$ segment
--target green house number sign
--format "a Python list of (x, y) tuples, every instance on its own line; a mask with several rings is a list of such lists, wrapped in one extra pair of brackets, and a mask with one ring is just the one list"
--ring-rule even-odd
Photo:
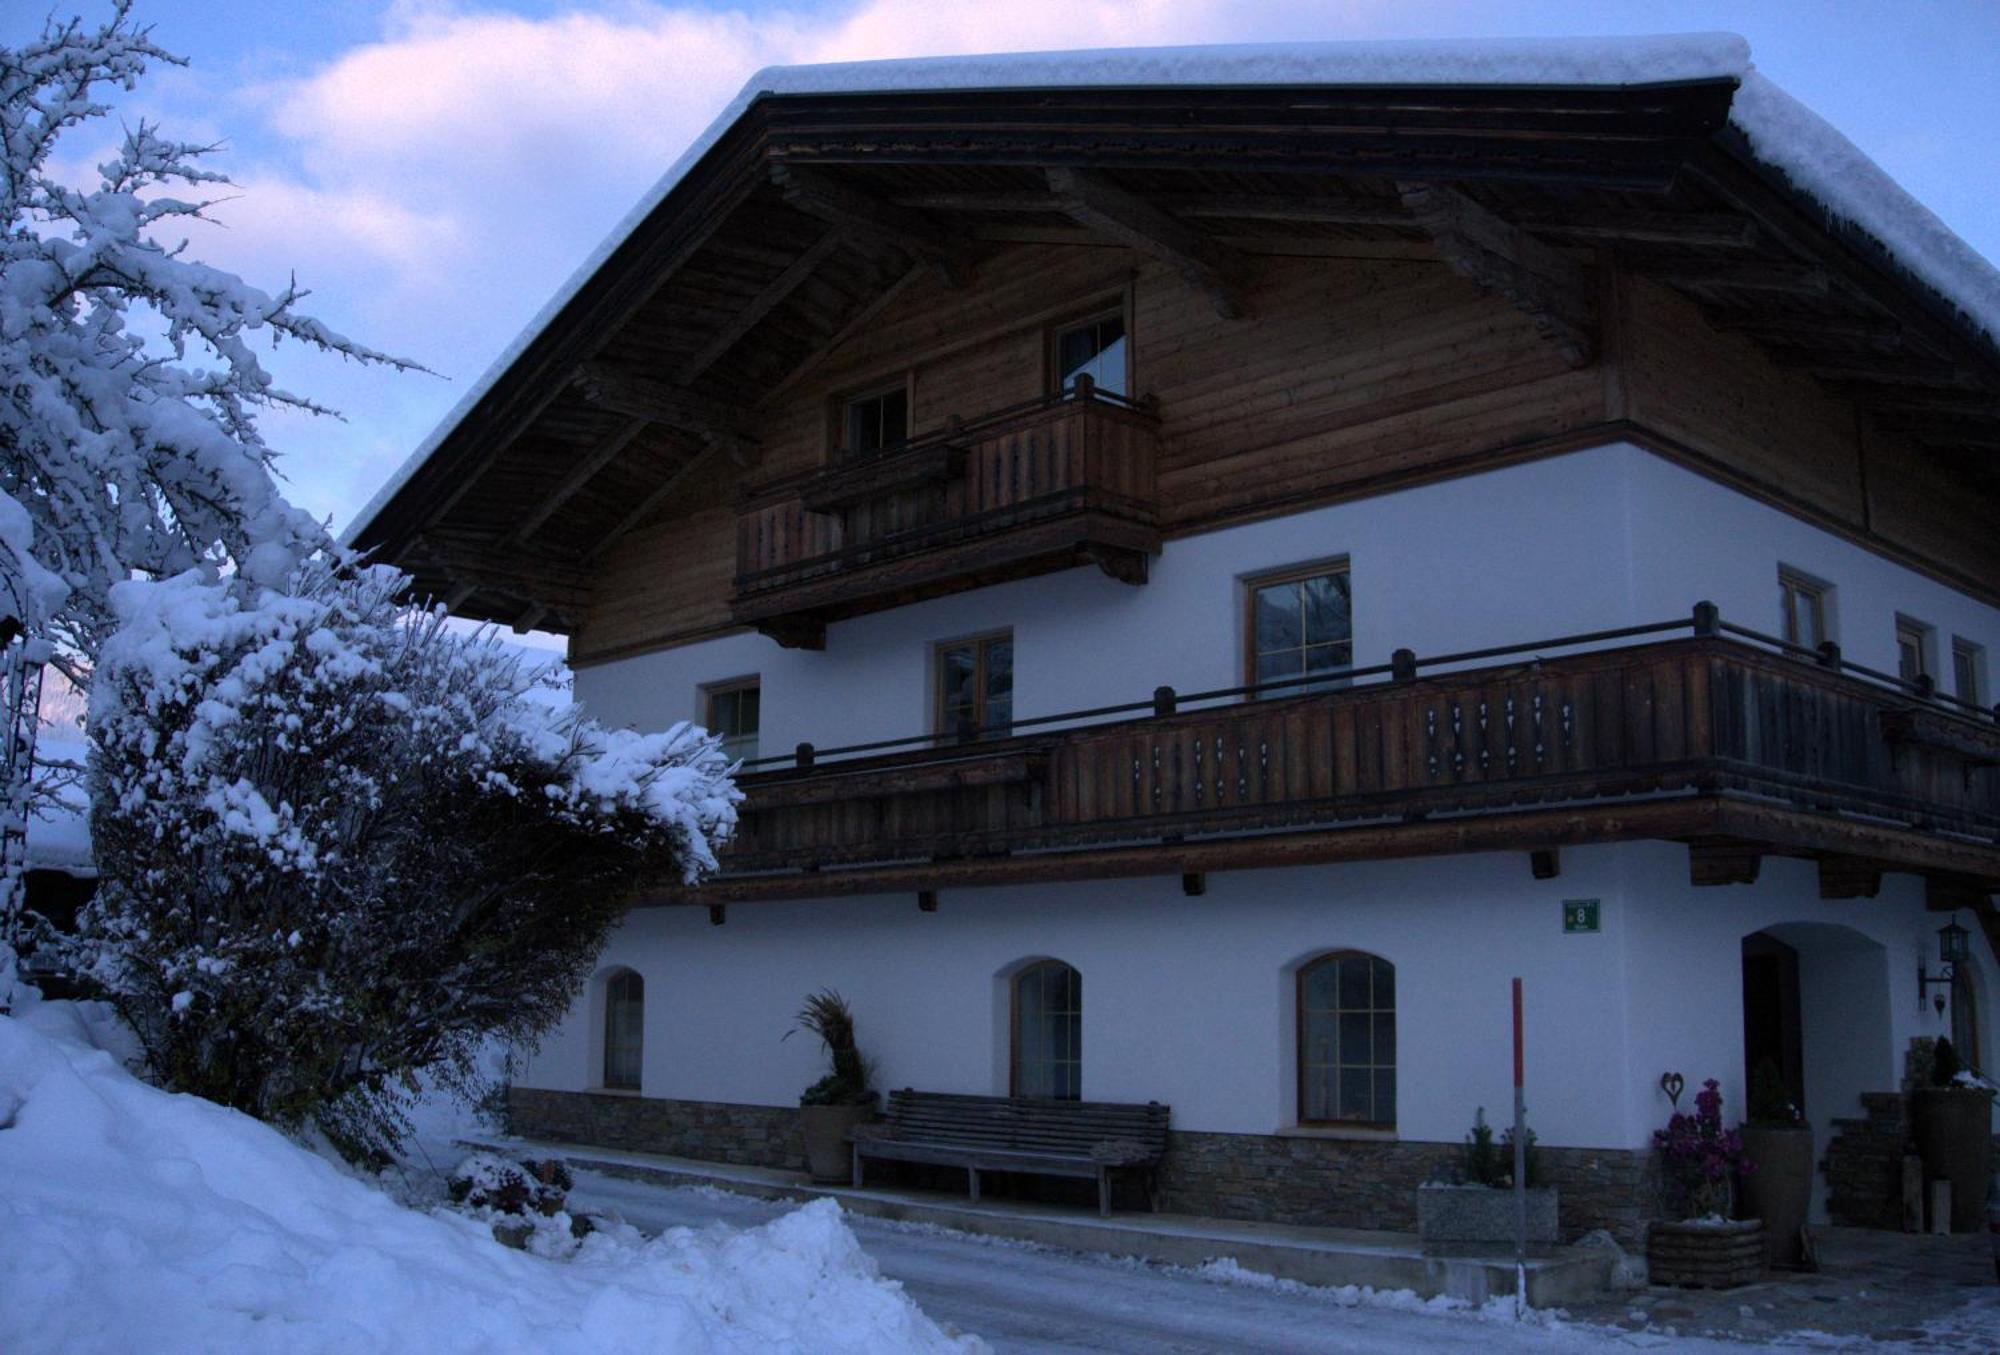
[(1572, 899), (1563, 901), (1563, 930), (1565, 934), (1595, 933), (1600, 931), (1600, 899)]

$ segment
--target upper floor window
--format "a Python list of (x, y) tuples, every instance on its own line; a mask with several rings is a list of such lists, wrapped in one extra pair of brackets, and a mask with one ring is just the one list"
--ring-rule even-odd
[(1392, 1127), (1396, 1119), (1395, 967), (1379, 957), (1352, 951), (1328, 954), (1302, 967), (1297, 974), (1298, 1119), (1301, 1124), (1337, 1123)]
[(1029, 966), (1016, 975), (1013, 986), (1014, 1029), (1011, 1092), (1015, 1096), (1081, 1100), (1081, 977), (1076, 969), (1058, 960), (1044, 960)]
[(1127, 333), (1123, 310), (1113, 310), (1057, 329), (1054, 333), (1052, 345), (1057, 391), (1066, 392), (1074, 386), (1078, 377), (1087, 375), (1098, 390), (1122, 396), (1129, 394)]
[(723, 752), (732, 759), (749, 760), (757, 758), (760, 717), (760, 683), (756, 677), (709, 685), (704, 688), (704, 727), (720, 738)]
[[(1260, 684), (1315, 674), (1337, 674), (1351, 668), (1353, 660), (1350, 578), (1346, 562), (1316, 565), (1246, 580), (1246, 682)], [(1289, 695), (1332, 683), (1331, 677), (1327, 683), (1303, 683), (1271, 693), (1278, 696)]]
[(961, 737), (994, 737), (1005, 734), (1011, 726), (1013, 661), (1011, 631), (940, 644), (935, 651), (937, 733)]
[(1781, 634), (1785, 642), (1816, 651), (1831, 638), (1831, 586), (1782, 565), (1778, 572), (1781, 606)]
[(1922, 622), (1899, 614), (1896, 619), (1896, 634), (1898, 675), (1904, 682), (1915, 683), (1920, 679), (1934, 677), (1935, 671), (1933, 657), (1934, 633), (1931, 627)]
[(605, 984), (602, 1084), (605, 1089), (634, 1090), (639, 1089), (643, 1027), (644, 984), (640, 975), (630, 969), (620, 969)]
[(909, 438), (909, 388), (906, 380), (849, 397), (841, 404), (841, 450), (848, 455), (862, 455), (898, 445)]
[(1962, 637), (1954, 636), (1952, 644), (1953, 695), (1966, 704), (1983, 708), (1985, 704), (1985, 651), (1982, 647)]

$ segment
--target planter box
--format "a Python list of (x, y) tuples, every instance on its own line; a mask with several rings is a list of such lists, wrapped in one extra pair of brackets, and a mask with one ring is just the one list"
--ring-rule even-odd
[(1766, 1270), (1762, 1220), (1726, 1221), (1654, 1222), (1649, 1230), (1647, 1252), (1652, 1284), (1700, 1288), (1729, 1288), (1760, 1280)]
[(1953, 1190), (1949, 1230), (1955, 1233), (1984, 1231), (1987, 1225), (1985, 1204), (1992, 1161), (1991, 1114), (1993, 1094), (1979, 1089), (1923, 1088), (1911, 1093), (1913, 1136), (1929, 1180), (1948, 1180)]
[[(1434, 1255), (1476, 1255), (1511, 1252), (1515, 1242), (1516, 1206), (1514, 1190), (1473, 1185), (1424, 1184), (1417, 1191), (1419, 1233), (1424, 1252)], [(1532, 1187), (1527, 1190), (1527, 1238), (1529, 1255), (1547, 1255), (1559, 1240), (1558, 1191), (1553, 1187)]]

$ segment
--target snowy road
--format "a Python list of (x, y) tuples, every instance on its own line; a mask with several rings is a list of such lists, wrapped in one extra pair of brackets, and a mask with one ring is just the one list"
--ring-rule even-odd
[[(1153, 1266), (851, 1215), (849, 1225), (886, 1276), (897, 1279), (933, 1320), (985, 1338), (998, 1352), (1104, 1352), (1185, 1355), (1210, 1352), (1482, 1352), (1609, 1351), (1663, 1344), (1662, 1339), (1570, 1325), (1522, 1326), (1468, 1312), (1416, 1312), (1386, 1306), (1342, 1305), (1329, 1290), (1229, 1281), (1182, 1269)], [(611, 1207), (644, 1231), (721, 1223), (742, 1228), (767, 1222), (792, 1206), (700, 1188), (671, 1189), (581, 1172), (572, 1200), (586, 1207)], [(1743, 1351), (1741, 1344), (1689, 1340), (1672, 1343), (1678, 1351)]]

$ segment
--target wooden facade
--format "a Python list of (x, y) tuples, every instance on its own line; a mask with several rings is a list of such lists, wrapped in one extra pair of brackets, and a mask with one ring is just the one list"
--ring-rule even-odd
[[(1592, 89), (1078, 90), (788, 96), (757, 99), (356, 536), (464, 615), (564, 633), (582, 665), (754, 628), (788, 645), (815, 647), (829, 622), (960, 589), (1088, 562), (1141, 586), (1151, 557), (1188, 534), (1590, 446), (1629, 440), (1985, 601), (2000, 602), (2000, 351), (1964, 315), (1758, 162), (1726, 125), (1732, 81)], [(1993, 726), (1853, 675), (1710, 635), (1155, 717), (750, 776), (743, 827), (709, 901), (1653, 837), (1683, 840), (1704, 883), (1741, 878), (1763, 851), (1815, 855), (1842, 889), (1885, 868), (1925, 872), (1942, 892), (2000, 886)], [(1051, 374), (1051, 334), (1093, 313), (1122, 316), (1129, 346), (1121, 398), (1065, 398)], [(831, 433), (843, 398), (892, 387), (908, 393), (908, 442), (843, 458)]]

